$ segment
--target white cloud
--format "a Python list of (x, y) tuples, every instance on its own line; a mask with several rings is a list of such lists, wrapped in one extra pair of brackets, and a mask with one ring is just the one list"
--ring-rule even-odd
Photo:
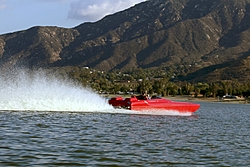
[(6, 5), (2, 4), (0, 4), (0, 10), (6, 8)]
[(0, 0), (0, 10), (6, 8), (5, 0)]
[(71, 19), (79, 20), (84, 21), (95, 21), (100, 19), (104, 17), (105, 15), (112, 14), (119, 11), (123, 10), (132, 6), (140, 2), (146, 1), (144, 0), (93, 0), (89, 1), (77, 0), (79, 1), (72, 2), (70, 7), (70, 11), (68, 13), (68, 18)]

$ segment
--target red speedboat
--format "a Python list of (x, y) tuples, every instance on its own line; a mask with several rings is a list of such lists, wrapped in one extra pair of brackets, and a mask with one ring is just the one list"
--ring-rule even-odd
[(133, 96), (130, 98), (126, 98), (118, 97), (112, 98), (109, 100), (109, 104), (110, 104), (115, 108), (123, 108), (131, 110), (135, 110), (139, 111), (146, 110), (168, 110), (182, 112), (180, 113), (187, 112), (194, 112), (199, 109), (200, 105), (198, 104), (186, 102), (181, 102), (173, 101), (163, 98), (157, 97), (153, 97), (149, 99), (141, 96)]

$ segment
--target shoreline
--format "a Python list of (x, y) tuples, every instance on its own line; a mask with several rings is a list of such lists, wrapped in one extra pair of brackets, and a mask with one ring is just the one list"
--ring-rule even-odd
[[(222, 99), (221, 97), (217, 98), (209, 97), (193, 97), (186, 95), (178, 95), (174, 96), (166, 96), (162, 97), (164, 98), (175, 101), (182, 101), (199, 102), (212, 102), (216, 103), (220, 102), (221, 103), (238, 104), (250, 104), (250, 100), (249, 98), (245, 99), (246, 98), (236, 99)], [(119, 96), (124, 98), (128, 98), (131, 96), (129, 95), (124, 95), (114, 94), (110, 94), (104, 97), (110, 98), (113, 97), (117, 97)]]
[(221, 97), (217, 98), (209, 97), (196, 97), (198, 98), (187, 96), (181, 96), (177, 95), (179, 96), (170, 96), (164, 97), (170, 100), (183, 101), (200, 102), (210, 102), (219, 103), (217, 102), (223, 103), (244, 104), (249, 104), (250, 102), (250, 100), (248, 99), (243, 98), (241, 99), (222, 99)]

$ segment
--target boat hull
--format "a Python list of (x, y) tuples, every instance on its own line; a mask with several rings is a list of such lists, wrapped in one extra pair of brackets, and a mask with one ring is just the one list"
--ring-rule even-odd
[(162, 98), (150, 99), (144, 100), (140, 100), (136, 98), (127, 98), (123, 99), (122, 97), (118, 97), (116, 98), (112, 98), (109, 100), (109, 104), (110, 104), (116, 108), (123, 108), (131, 110), (141, 111), (148, 110), (172, 110), (180, 112), (193, 112), (197, 111), (200, 107), (200, 105), (198, 104), (186, 102), (181, 102), (173, 101), (166, 99)]

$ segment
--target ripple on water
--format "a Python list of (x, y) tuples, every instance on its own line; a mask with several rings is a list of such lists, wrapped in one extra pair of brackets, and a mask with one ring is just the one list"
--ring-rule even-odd
[(0, 112), (0, 124), (1, 128), (0, 137), (0, 166), (65, 166), (100, 166), (250, 166), (250, 145), (249, 132), (250, 123), (248, 119), (250, 115), (248, 106), (244, 105), (235, 105), (207, 103), (201, 103), (201, 109), (197, 111), (196, 116), (160, 116), (117, 114), (56, 112), (16, 112), (4, 111)]

